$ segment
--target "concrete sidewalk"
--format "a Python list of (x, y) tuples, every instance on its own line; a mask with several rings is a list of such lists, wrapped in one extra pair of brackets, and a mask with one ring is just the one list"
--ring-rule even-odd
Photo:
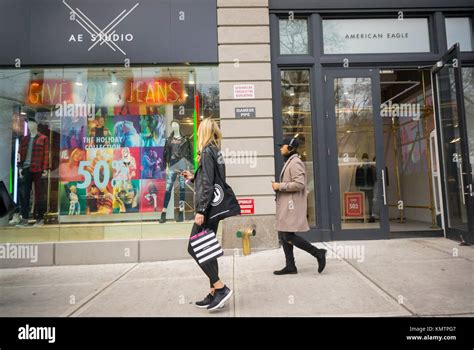
[[(283, 267), (284, 258), (281, 249), (260, 252), (247, 256), (225, 256), (220, 259), (220, 273), (222, 280), (235, 290), (235, 295), (225, 308), (214, 313), (195, 308), (192, 302), (205, 296), (209, 284), (205, 277), (193, 260), (166, 261), (151, 263), (39, 267), (0, 270), (0, 317), (22, 316), (238, 316), (474, 316), (474, 247), (462, 247), (456, 242), (441, 238), (414, 238), (385, 240), (318, 243), (319, 248), (324, 245), (329, 250), (327, 268), (322, 274), (317, 274), (317, 261), (301, 250), (295, 250), (298, 269), (298, 275), (274, 276), (271, 271)], [(338, 252), (342, 258), (336, 258)]]

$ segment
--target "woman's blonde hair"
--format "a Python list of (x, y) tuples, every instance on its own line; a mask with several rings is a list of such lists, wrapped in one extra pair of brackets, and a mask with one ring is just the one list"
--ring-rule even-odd
[(206, 118), (200, 123), (198, 131), (198, 149), (200, 153), (208, 144), (212, 144), (219, 148), (220, 148), (220, 142), (222, 138), (222, 134), (217, 123), (214, 119), (210, 118)]

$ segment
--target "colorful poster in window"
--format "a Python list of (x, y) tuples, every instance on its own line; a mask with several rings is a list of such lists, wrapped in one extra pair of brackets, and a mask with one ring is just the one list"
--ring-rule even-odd
[(141, 144), (142, 147), (154, 147), (159, 146), (164, 147), (166, 139), (165, 133), (166, 123), (164, 115), (153, 114), (151, 115), (146, 115), (140, 116)]
[(140, 212), (161, 212), (163, 208), (165, 191), (166, 189), (166, 184), (164, 180), (141, 180), (140, 206)]
[(112, 132), (114, 125), (113, 120), (113, 116), (103, 115), (100, 114), (88, 120), (88, 129), (86, 141), (85, 143), (87, 148), (107, 148), (112, 147), (115, 143)]
[(114, 116), (112, 120), (113, 126), (112, 133), (114, 141), (113, 146), (117, 148), (130, 147), (141, 147), (140, 128), (140, 116), (132, 116), (128, 115), (124, 116), (120, 115), (121, 116)]
[(86, 208), (86, 192), (84, 188), (79, 188), (78, 183), (76, 182), (61, 182), (59, 190), (60, 202), (60, 215), (78, 215), (85, 214)]
[(112, 163), (113, 173), (113, 180), (131, 180), (140, 179), (140, 174), (141, 148), (137, 147), (125, 147), (113, 149), (113, 159)]
[(141, 179), (166, 179), (166, 169), (164, 159), (164, 147), (143, 147), (142, 150), (142, 161), (141, 159), (142, 170)]
[(87, 150), (87, 161), (82, 163), (80, 171), (84, 175), (85, 179), (82, 185), (84, 187), (88, 187), (92, 181), (100, 188), (104, 188), (111, 179), (112, 169), (113, 153), (113, 149), (109, 148), (92, 148)]
[(87, 130), (87, 118), (79, 116), (77, 117), (62, 117), (61, 122), (61, 149), (74, 149), (76, 148), (81, 149), (85, 149), (85, 138)]
[(162, 211), (166, 189), (166, 167), (164, 157), (164, 149), (166, 141), (166, 129), (165, 106), (146, 106), (142, 111), (147, 114), (140, 115), (126, 114), (131, 111), (126, 104), (120, 109), (114, 108), (96, 107), (94, 116), (61, 118), (61, 142), (59, 175), (60, 181), (68, 186), (60, 189), (61, 215), (103, 215)]
[(82, 162), (86, 161), (87, 157), (86, 150), (78, 148), (70, 148), (68, 149), (62, 149), (60, 153), (60, 164), (59, 169), (60, 177), (61, 181), (66, 182), (74, 181), (79, 182), (84, 181), (84, 176), (79, 173), (79, 167)]
[(113, 188), (113, 213), (131, 213), (139, 211), (140, 181), (138, 180), (115, 180)]
[(113, 199), (114, 201), (113, 192), (113, 188), (110, 182), (105, 187), (99, 188), (94, 182), (86, 189), (86, 214), (91, 215), (103, 215), (112, 214), (113, 210)]
[[(152, 212), (142, 217), (139, 213), (162, 208), (161, 197), (166, 198), (169, 220), (178, 207), (193, 211), (193, 187), (185, 185), (183, 179), (177, 174), (179, 170), (192, 169), (196, 156), (197, 131), (201, 118), (219, 118), (219, 92), (218, 69), (212, 66), (177, 66), (161, 67), (136, 65), (132, 67), (75, 67), (26, 69), (26, 73), (4, 82), (5, 92), (10, 100), (24, 103), (8, 110), (9, 115), (13, 115), (12, 141), (26, 134), (25, 121), (34, 118), (39, 122), (39, 131), (47, 135), (49, 139), (51, 177), (47, 187), (48, 212), (60, 214), (59, 223), (140, 220), (160, 217)], [(21, 186), (17, 186), (18, 170), (16, 149), (13, 144), (7, 151), (12, 153), (9, 158), (10, 176), (10, 192), (20, 202)], [(130, 181), (133, 189), (139, 189), (138, 205), (128, 203), (123, 186), (120, 193), (117, 181)], [(189, 146), (170, 147), (164, 152), (165, 144), (171, 145), (173, 138), (179, 141), (180, 135), (189, 142)], [(153, 185), (157, 185), (158, 203), (153, 200)], [(75, 199), (76, 192), (79, 201), (69, 212), (70, 201)], [(184, 158), (190, 160), (174, 164), (173, 152), (177, 160)], [(122, 214), (139, 210), (135, 216)], [(162, 183), (168, 180), (167, 194)], [(166, 164), (164, 153), (170, 155)]]

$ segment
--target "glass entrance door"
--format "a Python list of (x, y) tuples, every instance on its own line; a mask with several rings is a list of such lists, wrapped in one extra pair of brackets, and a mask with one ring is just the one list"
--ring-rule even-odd
[(474, 228), (474, 194), (472, 174), (472, 167), (469, 149), (468, 129), (474, 127), (467, 124), (463, 90), (463, 72), (466, 76), (470, 71), (461, 68), (459, 45), (455, 44), (432, 69), (432, 75), (439, 136), (439, 145), (442, 168), (442, 186), (444, 202), (444, 223), (447, 237), (458, 240), (464, 240), (472, 243)]
[(378, 71), (366, 69), (347, 69), (345, 70), (327, 70), (325, 75), (326, 89), (326, 127), (328, 142), (327, 154), (329, 167), (328, 171), (331, 215), (331, 224), (335, 239), (347, 239), (382, 238), (388, 237), (388, 215), (386, 199), (386, 170), (384, 162), (383, 147), (382, 122), (380, 115), (380, 86)]

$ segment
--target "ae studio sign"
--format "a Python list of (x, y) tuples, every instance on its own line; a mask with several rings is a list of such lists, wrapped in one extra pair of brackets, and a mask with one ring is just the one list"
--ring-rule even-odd
[[(133, 40), (133, 34), (129, 33), (118, 33), (116, 27), (132, 13), (139, 5), (137, 2), (129, 11), (124, 10), (108, 23), (105, 27), (101, 28), (92, 21), (79, 7), (73, 8), (64, 0), (61, 2), (70, 10), (69, 15), (69, 19), (75, 22), (89, 34), (89, 38), (92, 43), (88, 50), (89, 52), (98, 44), (102, 45), (105, 44), (114, 51), (120, 51), (123, 55), (127, 55), (116, 42), (119, 41), (127, 41), (129, 42)], [(84, 38), (82, 33), (77, 35), (71, 34), (69, 38), (69, 42), (83, 42)]]
[(121, 64), (127, 59), (133, 64), (176, 63), (217, 63), (217, 31), (216, 0), (25, 0), (0, 0), (0, 45), (0, 65), (14, 65), (14, 59), (19, 57), (22, 65), (59, 64)]

